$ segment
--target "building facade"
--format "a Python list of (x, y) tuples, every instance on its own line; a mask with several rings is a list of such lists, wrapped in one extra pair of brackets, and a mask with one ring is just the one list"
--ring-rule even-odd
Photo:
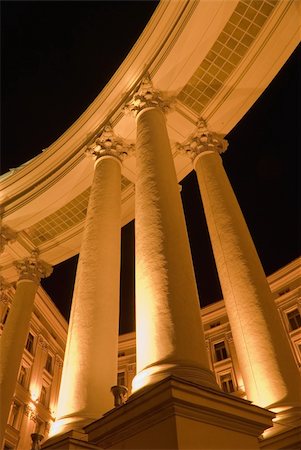
[[(43, 289), (39, 288), (35, 298), (35, 304), (30, 323), (30, 328), (19, 371), (13, 402), (11, 406), (3, 450), (26, 450), (31, 448), (31, 433), (40, 433), (47, 439), (51, 426), (56, 417), (56, 413), (64, 354), (66, 344), (68, 325), (52, 301)], [(227, 314), (223, 299), (201, 309), (200, 314), (205, 336), (210, 366), (214, 373), (217, 382), (223, 391), (242, 398), (246, 398), (243, 380)], [(268, 281), (297, 366), (301, 373), (301, 258), (298, 258), (268, 277)], [(135, 332), (119, 335), (118, 356), (118, 371), (116, 379), (116, 384), (126, 386), (130, 396), (132, 381), (136, 373), (136, 349)], [(8, 316), (14, 287), (3, 286), (0, 308), (1, 333)]]

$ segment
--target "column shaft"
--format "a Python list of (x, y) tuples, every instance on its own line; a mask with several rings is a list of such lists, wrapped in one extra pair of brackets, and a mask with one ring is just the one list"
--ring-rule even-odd
[(136, 308), (137, 374), (133, 381), (133, 391), (173, 374), (193, 380), (203, 385), (216, 386), (213, 375), (210, 371), (199, 312), (199, 303), (183, 210), (166, 127), (165, 116), (159, 108), (148, 108), (141, 111), (137, 118), (137, 133), (136, 152), (137, 170), (136, 193)]
[(277, 412), (300, 404), (300, 377), (292, 356), (291, 350), (274, 303), (268, 283), (246, 224), (233, 191), (223, 167), (221, 159), (215, 150), (202, 152), (195, 161), (195, 168), (197, 175), (216, 263), (230, 324), (248, 398), (258, 405), (272, 409)]
[(13, 299), (11, 308), (1, 336), (1, 347), (0, 356), (1, 360), (0, 369), (1, 414), (0, 447), (4, 435), (11, 404), (15, 389), (17, 377), (29, 329), (29, 325), (34, 304), (35, 295), (37, 290), (38, 284), (32, 280), (24, 279), (18, 282), (15, 294)]
[(116, 384), (117, 370), (119, 308), (120, 262), (121, 218), (121, 169), (119, 160), (111, 156), (103, 156), (97, 160), (90, 196), (83, 238), (78, 265), (70, 319), (68, 335), (57, 414), (58, 421), (54, 426), (52, 434), (65, 431), (71, 428), (79, 427), (98, 418), (105, 412), (113, 407), (113, 397), (110, 391), (111, 386)]

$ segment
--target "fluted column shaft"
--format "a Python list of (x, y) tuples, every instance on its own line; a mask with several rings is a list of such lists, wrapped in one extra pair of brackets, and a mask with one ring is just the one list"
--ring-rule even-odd
[(31, 258), (26, 258), (22, 261), (15, 262), (20, 273), (20, 277), (17, 283), (16, 290), (7, 320), (5, 324), (1, 338), (0, 361), (0, 381), (1, 403), (1, 425), (0, 446), (4, 437), (5, 429), (15, 389), (17, 377), (29, 329), (31, 315), (33, 310), (35, 295), (37, 291), (40, 279), (42, 277), (48, 276), (52, 271), (50, 266), (37, 258), (36, 254)]
[(68, 334), (57, 413), (57, 420), (50, 434), (56, 434), (72, 428), (78, 428), (98, 418), (113, 407), (113, 397), (110, 391), (111, 387), (116, 384), (117, 370), (119, 308), (120, 261), (121, 219), (121, 164), (119, 158), (111, 152), (101, 151), (102, 143), (100, 143), (100, 153), (96, 155), (95, 171), (91, 189), (83, 237), (78, 264)]
[(173, 374), (208, 386), (217, 387), (209, 365), (201, 324), (197, 291), (182, 205), (166, 127), (165, 117), (160, 107), (148, 107), (141, 110), (137, 116), (136, 167), (137, 172), (136, 189), (135, 237), (136, 241), (136, 334), (137, 356), (137, 374), (133, 381), (133, 392)]
[(261, 406), (272, 409), (276, 412), (285, 410), (300, 405), (300, 378), (283, 328), (264, 272), (248, 229), (232, 188), (226, 174), (217, 148), (206, 148), (194, 159), (194, 166), (196, 171), (217, 268), (236, 349), (248, 399)]

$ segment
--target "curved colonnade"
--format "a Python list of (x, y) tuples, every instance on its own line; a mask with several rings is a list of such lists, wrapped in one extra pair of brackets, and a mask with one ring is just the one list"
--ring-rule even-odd
[[(279, 335), (280, 325), (260, 262), (219, 156), (228, 147), (223, 138), (242, 117), (277, 73), (299, 42), (299, 28), (296, 2), (263, 2), (254, 12), (244, 1), (198, 2), (161, 2), (134, 48), (108, 84), (86, 111), (59, 139), (40, 155), (2, 178), (3, 231), (4, 249), (1, 258), (3, 276), (10, 282), (15, 281), (14, 260), (30, 258), (30, 273), (39, 271), (40, 264), (56, 264), (78, 253), (81, 246), (64, 366), (56, 432), (82, 427), (112, 408), (113, 400), (109, 396), (116, 375), (119, 285), (119, 248), (121, 226), (135, 217), (137, 250), (136, 260), (137, 358), (138, 371), (132, 389), (137, 392), (171, 375), (219, 392), (208, 365), (204, 339), (200, 332), (197, 294), (184, 218), (177, 183), (195, 167), (197, 174), (213, 249), (235, 343), (242, 366), (243, 377), (248, 398), (261, 407), (274, 409), (278, 422), (296, 420), (301, 403), (295, 395), (299, 374), (285, 344), (285, 337)], [(2, 341), (10, 352), (10, 337), (3, 334)], [(93, 176), (93, 165), (84, 153), (92, 153), (96, 162)], [(91, 344), (95, 338), (100, 343), (95, 354)], [(164, 114), (171, 97), (174, 105), (168, 114)], [(2, 369), (4, 380), (7, 369), (4, 362)], [(23, 292), (24, 298), (33, 296), (31, 292)], [(15, 309), (23, 307), (19, 298)], [(103, 359), (106, 367), (96, 367)], [(10, 374), (11, 385), (17, 374)], [(8, 322), (15, 320), (11, 313)]]

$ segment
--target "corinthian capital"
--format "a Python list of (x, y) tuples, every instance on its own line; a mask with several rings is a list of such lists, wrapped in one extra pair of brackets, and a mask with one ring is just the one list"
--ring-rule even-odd
[(52, 273), (53, 269), (49, 264), (42, 260), (38, 258), (38, 251), (33, 251), (31, 256), (23, 259), (24, 260), (15, 261), (14, 264), (16, 268), (19, 273), (19, 280), (25, 279), (35, 281), (33, 282), (39, 283), (41, 279), (47, 277)]
[(179, 153), (187, 155), (190, 159), (194, 160), (198, 155), (208, 150), (215, 151), (220, 154), (226, 151), (228, 144), (227, 140), (223, 139), (223, 135), (213, 132), (208, 129), (207, 124), (205, 120), (201, 118), (197, 123), (197, 129), (187, 142), (183, 144), (177, 144), (177, 149)]
[(112, 156), (116, 158), (121, 161), (134, 151), (134, 146), (125, 143), (123, 139), (117, 136), (114, 132), (111, 125), (107, 124), (104, 128), (101, 134), (98, 136), (93, 144), (86, 149), (86, 155), (91, 156), (96, 160), (103, 156)]
[(1, 226), (0, 230), (0, 255), (3, 251), (6, 244), (7, 245), (8, 242), (13, 241), (16, 239), (17, 233), (7, 226), (3, 225), (5, 226)]
[(124, 108), (125, 112), (130, 112), (136, 117), (141, 110), (148, 108), (160, 108), (163, 112), (167, 112), (170, 108), (173, 99), (164, 99), (161, 92), (155, 89), (154, 88), (151, 80), (149, 75), (146, 75), (142, 80), (137, 92), (133, 96), (131, 100), (126, 104)]

